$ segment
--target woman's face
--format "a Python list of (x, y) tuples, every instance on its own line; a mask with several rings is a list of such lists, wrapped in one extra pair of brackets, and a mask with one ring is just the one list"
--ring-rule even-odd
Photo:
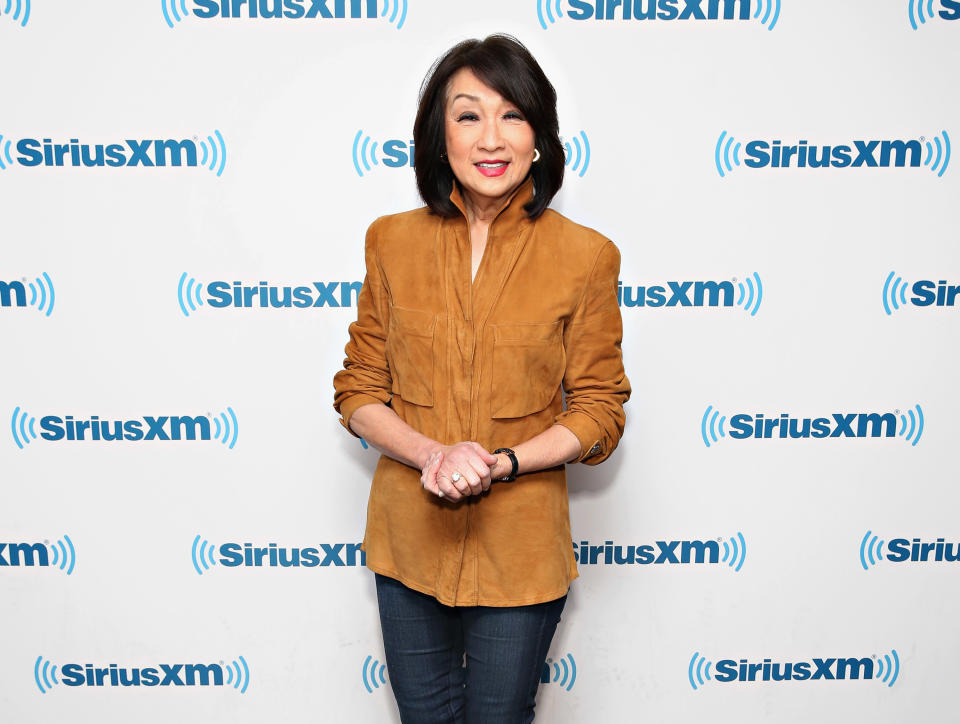
[(497, 205), (508, 197), (526, 177), (531, 166), (535, 147), (535, 133), (516, 106), (479, 80), (469, 68), (462, 68), (451, 77), (446, 98), (445, 134), (447, 159), (469, 202), (477, 206)]

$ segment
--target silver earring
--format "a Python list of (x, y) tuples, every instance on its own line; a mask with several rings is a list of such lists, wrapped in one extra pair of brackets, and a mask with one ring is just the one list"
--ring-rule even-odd
[(441, 152), (440, 157), (441, 162), (446, 163), (447, 163), (447, 157), (445, 152)]
[(532, 163), (535, 163), (539, 161), (541, 157), (541, 154), (538, 148), (535, 148), (535, 151), (533, 156)]

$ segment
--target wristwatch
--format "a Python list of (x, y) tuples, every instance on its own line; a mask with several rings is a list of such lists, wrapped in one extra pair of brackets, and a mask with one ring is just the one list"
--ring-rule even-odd
[(511, 461), (512, 469), (509, 475), (499, 478), (498, 481), (507, 482), (515, 481), (518, 471), (518, 460), (515, 453), (512, 449), (504, 447), (505, 448), (500, 448), (494, 451), (494, 454), (504, 453), (509, 459)]

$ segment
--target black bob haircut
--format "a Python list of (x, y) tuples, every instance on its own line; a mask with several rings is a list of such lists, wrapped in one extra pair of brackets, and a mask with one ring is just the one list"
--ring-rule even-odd
[(419, 104), (413, 132), (415, 173), (419, 194), (434, 213), (447, 218), (457, 215), (458, 211), (449, 198), (456, 178), (446, 160), (445, 133), (445, 115), (448, 84), (452, 76), (462, 68), (469, 68), (481, 81), (517, 107), (534, 131), (535, 147), (541, 152), (540, 160), (532, 165), (531, 170), (536, 192), (533, 199), (524, 207), (529, 218), (534, 219), (541, 215), (562, 185), (565, 162), (564, 149), (560, 140), (555, 89), (529, 51), (515, 38), (502, 34), (493, 34), (482, 40), (473, 39), (460, 42), (436, 61), (428, 73), (421, 88)]

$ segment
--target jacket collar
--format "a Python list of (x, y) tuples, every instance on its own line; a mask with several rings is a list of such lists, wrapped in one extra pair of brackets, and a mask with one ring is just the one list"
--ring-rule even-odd
[[(529, 175), (513, 192), (505, 201), (498, 211), (490, 227), (488, 238), (494, 235), (499, 236), (503, 235), (510, 236), (515, 234), (530, 222), (524, 207), (534, 197), (533, 178)], [(455, 182), (449, 198), (461, 213), (465, 222), (467, 219), (467, 213), (458, 183)]]

